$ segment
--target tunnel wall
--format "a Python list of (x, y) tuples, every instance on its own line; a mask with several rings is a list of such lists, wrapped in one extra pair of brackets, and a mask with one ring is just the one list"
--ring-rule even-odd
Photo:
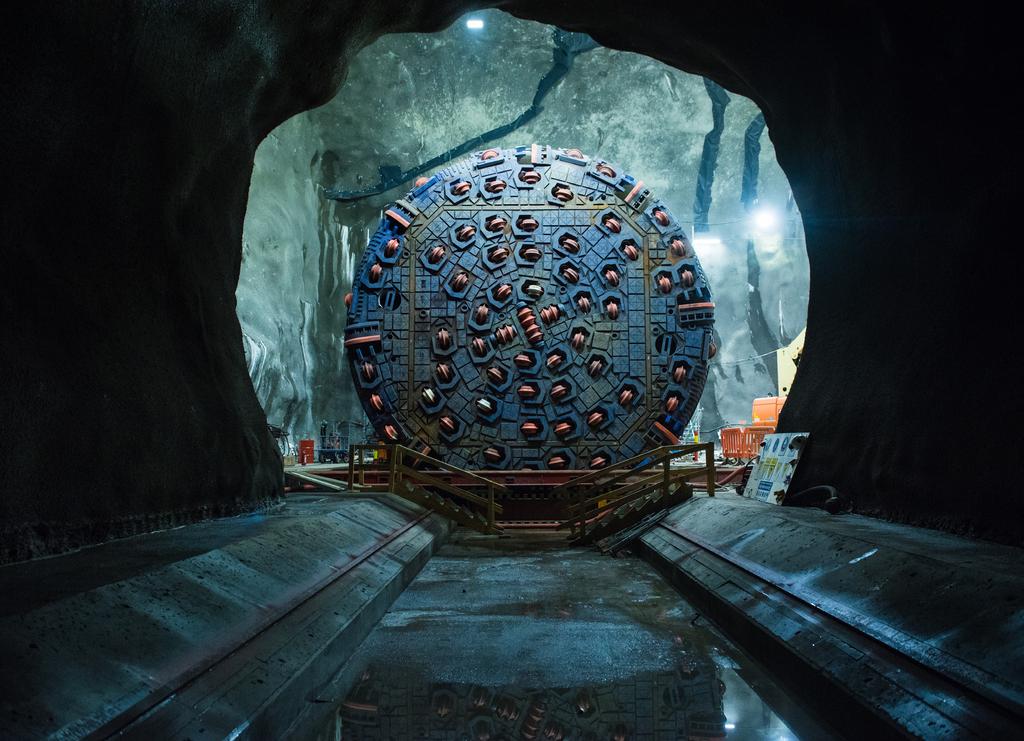
[[(381, 32), (442, 28), (465, 3), (335, 3), (215, 2), (187, 11), (158, 2), (84, 7), (69, 3), (4, 7), (1, 137), (3, 148), (2, 376), (4, 380), (0, 523), (6, 559), (58, 549), (157, 524), (265, 504), (280, 492), (280, 467), (248, 378), (234, 306), (246, 193), (256, 144), (286, 117), (328, 100), (343, 80), (346, 59)], [(503, 4), (516, 14), (590, 33), (605, 46), (638, 51), (715, 80), (759, 103), (804, 216), (811, 275), (807, 346), (781, 428), (810, 430), (813, 441), (794, 484), (833, 483), (852, 496), (859, 510), (1018, 542), (1024, 532), (1022, 505), (1013, 487), (1021, 469), (1014, 415), (1020, 404), (1013, 353), (1017, 347), (1015, 275), (997, 250), (1013, 232), (1014, 168), (992, 153), (993, 142), (1013, 142), (1013, 117), (1004, 109), (1014, 70), (1010, 25), (977, 6), (932, 6), (926, 15), (867, 5), (820, 6), (799, 14), (756, 3), (607, 5), (518, 1)]]

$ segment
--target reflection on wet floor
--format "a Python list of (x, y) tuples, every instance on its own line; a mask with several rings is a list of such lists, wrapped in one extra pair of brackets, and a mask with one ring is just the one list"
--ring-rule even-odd
[(612, 559), (590, 551), (555, 548), (561, 541), (538, 537), (530, 549), (509, 541), (485, 541), (464, 535), (443, 548), (425, 567), (349, 662), (352, 686), (322, 738), (340, 733), (342, 739), (588, 740), (665, 739), (792, 739), (796, 737), (751, 687), (774, 692), (771, 682), (692, 608), (647, 563), (635, 558)]

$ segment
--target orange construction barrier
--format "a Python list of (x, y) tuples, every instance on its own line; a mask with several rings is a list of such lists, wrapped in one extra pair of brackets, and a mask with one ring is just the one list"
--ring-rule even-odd
[(757, 456), (760, 451), (760, 446), (766, 434), (769, 434), (774, 431), (774, 427), (762, 426), (724, 428), (720, 430), (724, 458), (730, 459), (749, 460)]

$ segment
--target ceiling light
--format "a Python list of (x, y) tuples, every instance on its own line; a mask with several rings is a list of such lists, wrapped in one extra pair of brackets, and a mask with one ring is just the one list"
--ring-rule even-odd
[(467, 29), (474, 30), (479, 30), (484, 28), (484, 20), (477, 18), (471, 18), (466, 20), (466, 25)]

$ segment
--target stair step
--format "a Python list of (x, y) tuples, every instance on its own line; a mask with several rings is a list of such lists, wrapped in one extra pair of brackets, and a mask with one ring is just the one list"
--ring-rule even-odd
[(460, 504), (453, 499), (407, 481), (403, 481), (395, 489), (395, 493), (410, 499), (460, 524), (483, 533), (501, 533), (501, 528), (490, 526), (485, 515), (475, 510)]
[(692, 494), (692, 488), (685, 482), (681, 482), (666, 494), (661, 488), (661, 481), (652, 485), (652, 490), (635, 499), (616, 508), (593, 524), (584, 535), (570, 540), (573, 545), (584, 545), (610, 537), (616, 533), (631, 528), (644, 519), (689, 499)]

